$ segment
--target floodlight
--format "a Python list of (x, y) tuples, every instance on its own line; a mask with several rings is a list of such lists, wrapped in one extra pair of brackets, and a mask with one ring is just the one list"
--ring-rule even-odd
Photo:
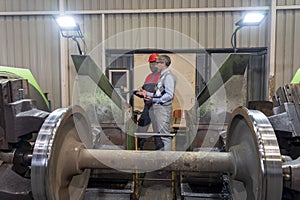
[(56, 21), (59, 26), (61, 30), (78, 30), (79, 28), (79, 27), (75, 22), (74, 18), (70, 16), (60, 16), (56, 18)]
[(249, 12), (236, 23), (236, 26), (257, 26), (261, 23), (264, 18), (266, 14), (265, 13), (257, 12)]
[[(58, 24), (62, 37), (67, 38), (69, 38), (76, 42), (77, 47), (80, 54), (80, 55), (84, 55), (86, 50), (86, 45), (83, 34), (82, 33), (80, 29), (80, 26), (77, 24), (72, 16), (63, 15), (55, 18), (57, 24)], [(84, 51), (81, 50), (80, 44), (78, 40), (78, 38), (81, 40), (84, 46)]]
[(236, 37), (237, 31), (241, 29), (242, 27), (249, 26), (258, 26), (262, 21), (265, 18), (266, 14), (265, 12), (248, 12), (237, 22), (234, 24), (237, 26), (235, 30), (232, 35), (231, 40), (231, 44), (235, 52), (237, 51), (236, 44)]

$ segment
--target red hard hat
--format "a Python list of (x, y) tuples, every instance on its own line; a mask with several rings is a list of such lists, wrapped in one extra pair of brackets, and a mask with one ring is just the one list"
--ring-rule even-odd
[(160, 55), (156, 53), (152, 53), (149, 57), (148, 62), (155, 62), (157, 57)]

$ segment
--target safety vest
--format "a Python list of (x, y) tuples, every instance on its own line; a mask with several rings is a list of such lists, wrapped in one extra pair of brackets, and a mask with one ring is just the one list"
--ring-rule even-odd
[(156, 85), (155, 84), (154, 93), (153, 97), (159, 98), (159, 97), (163, 96), (165, 92), (164, 81), (167, 75), (168, 75), (172, 72), (168, 71), (162, 75), (159, 79)]
[(149, 74), (146, 78), (143, 86), (141, 87), (145, 90), (149, 92), (154, 92), (155, 85), (156, 85), (160, 77), (160, 73), (152, 74), (153, 73)]

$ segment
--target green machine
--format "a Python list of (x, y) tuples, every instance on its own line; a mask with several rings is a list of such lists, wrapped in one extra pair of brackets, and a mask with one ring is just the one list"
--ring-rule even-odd
[(295, 74), (291, 82), (291, 84), (296, 84), (300, 83), (300, 69), (298, 69)]
[(50, 111), (51, 109), (50, 103), (46, 96), (42, 91), (40, 87), (29, 69), (18, 68), (10, 67), (0, 66), (0, 79), (24, 79), (28, 80), (29, 86), (28, 88), (29, 92), (29, 96), (28, 98), (34, 99), (36, 100), (37, 108), (46, 111)]

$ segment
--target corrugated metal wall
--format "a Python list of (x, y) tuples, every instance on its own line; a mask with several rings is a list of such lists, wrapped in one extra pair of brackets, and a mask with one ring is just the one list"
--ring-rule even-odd
[[(126, 49), (145, 48), (178, 49), (200, 48), (194, 45), (196, 43), (205, 48), (231, 48), (230, 39), (234, 29), (233, 25), (240, 17), (243, 14), (239, 12), (215, 12), (213, 13), (184, 13), (148, 14), (124, 14), (106, 15), (106, 34), (107, 38), (117, 35), (116, 39), (108, 40), (107, 43), (107, 48), (122, 48)], [(251, 47), (266, 46), (268, 39), (267, 23), (263, 22), (260, 27), (246, 27), (240, 30), (237, 37), (238, 39), (238, 46), (245, 47)]]
[(61, 103), (60, 86), (60, 58), (59, 35), (56, 25), (51, 16), (0, 16), (0, 42), (1, 46), (0, 51), (0, 65), (5, 66), (11, 66), (16, 67), (29, 68), (44, 92), (47, 92), (54, 108), (59, 107)]
[(277, 13), (277, 21), (276, 44), (276, 53), (275, 84), (277, 88), (290, 82), (297, 69), (300, 68), (300, 10), (278, 10)]
[(1, 0), (0, 3), (0, 12), (5, 11), (43, 11), (58, 10), (58, 8), (59, 0)]
[[(167, 49), (178, 49), (199, 48), (193, 45), (195, 41), (205, 48), (231, 48), (230, 38), (234, 28), (234, 23), (243, 15), (241, 11), (209, 11), (205, 12), (160, 13), (126, 14), (113, 14), (105, 13), (105, 48), (118, 49), (158, 48)], [(58, 30), (51, 15), (41, 15), (0, 16), (0, 41), (1, 45), (0, 54), (0, 65), (20, 66), (30, 68), (44, 91), (49, 92), (54, 108), (61, 106), (60, 64), (60, 58), (59, 35)], [(150, 9), (195, 8), (210, 8), (260, 6), (271, 6), (271, 0), (179, 0), (72, 0), (65, 0), (66, 11), (78, 11), (77, 18), (84, 33), (87, 42), (88, 52), (97, 52), (97, 47), (102, 41), (102, 14), (94, 14), (80, 15), (79, 10), (101, 10)], [(275, 88), (290, 81), (295, 71), (300, 65), (300, 42), (299, 38), (300, 28), (300, 10), (279, 10), (277, 12), (276, 45), (276, 65)], [(55, 14), (59, 9), (60, 0), (1, 0), (0, 5), (0, 12), (37, 11), (46, 11)], [(242, 28), (238, 33), (237, 38), (237, 47), (255, 47), (268, 46), (268, 21), (270, 14), (259, 27)], [(300, 0), (277, 0), (277, 6), (300, 5)], [(70, 89), (75, 74), (74, 69), (69, 61), (70, 81)], [(69, 54), (78, 52), (73, 42), (69, 41)], [(132, 34), (119, 34), (131, 30), (137, 30)], [(155, 27), (149, 32), (147, 27)], [(112, 39), (118, 33), (119, 37)]]
[(210, 0), (152, 0), (95, 0), (67, 0), (67, 9), (70, 10), (104, 10), (127, 9), (159, 9), (182, 8), (202, 8), (223, 7), (228, 7), (251, 6), (266, 6), (270, 5), (270, 0)]
[(281, 6), (292, 5), (300, 5), (300, 1), (298, 0), (277, 0), (277, 6)]

